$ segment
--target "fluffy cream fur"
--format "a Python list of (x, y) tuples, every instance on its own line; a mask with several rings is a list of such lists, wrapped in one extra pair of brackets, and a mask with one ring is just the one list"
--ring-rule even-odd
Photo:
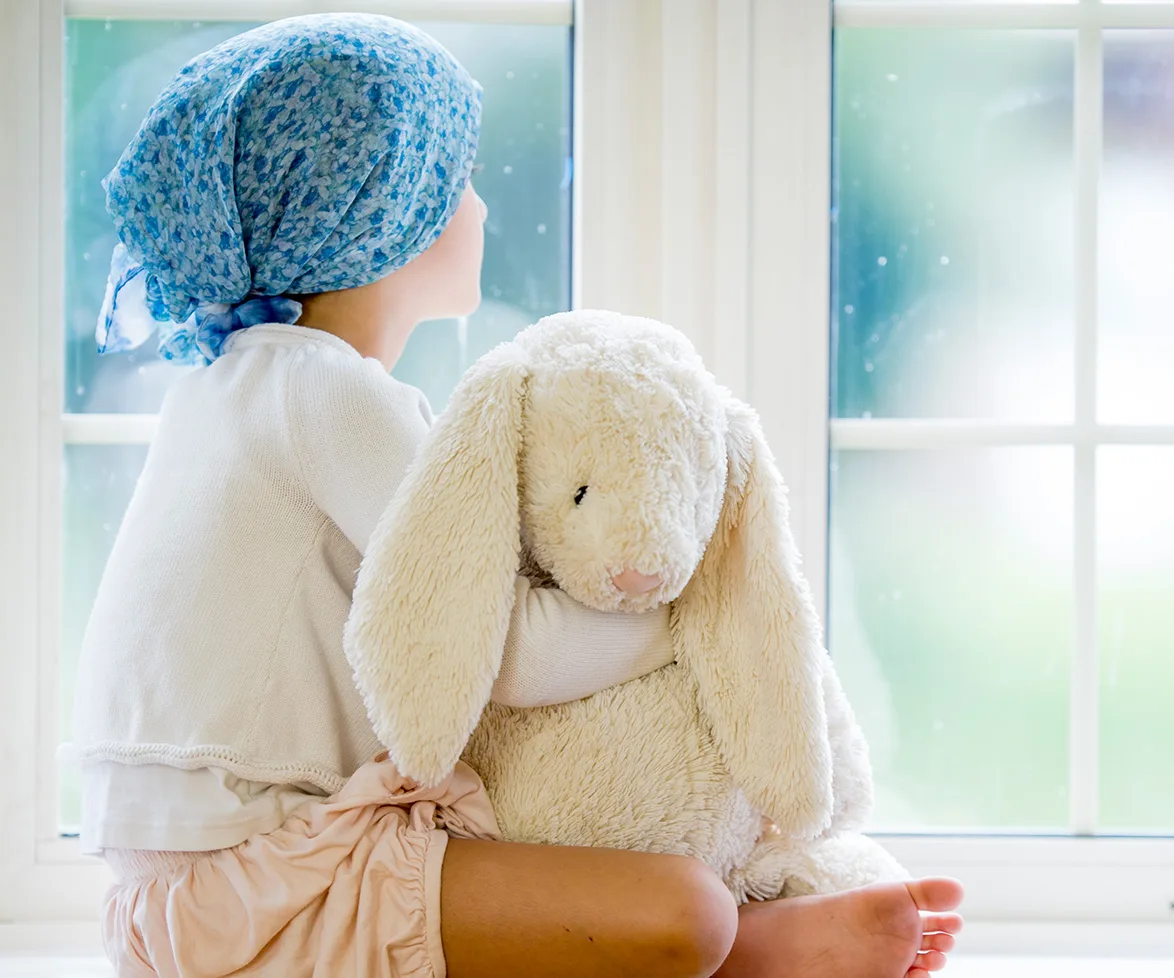
[[(740, 900), (834, 890), (904, 874), (885, 851), (858, 833), (873, 800), (867, 750), (831, 664), (788, 526), (785, 492), (754, 411), (719, 387), (682, 334), (660, 323), (599, 311), (550, 316), (478, 362), (466, 375), (373, 538), (358, 580), (346, 645), (375, 728), (404, 774), (433, 784), (463, 755), (486, 782), (504, 836), (518, 841), (625, 848), (691, 855), (715, 868)], [(518, 562), (585, 604), (604, 610), (640, 611), (669, 601), (677, 662), (643, 678), (564, 705), (522, 711), (487, 703), (502, 656)], [(636, 598), (617, 591), (610, 579), (624, 568), (663, 576), (663, 585)]]

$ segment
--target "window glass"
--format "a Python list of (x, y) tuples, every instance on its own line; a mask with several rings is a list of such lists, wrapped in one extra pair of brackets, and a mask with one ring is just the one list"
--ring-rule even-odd
[(834, 89), (833, 415), (839, 417), (976, 417), (1061, 422), (1073, 416), (1072, 110), (1074, 38), (1070, 32), (1007, 32), (861, 28), (836, 31)]
[[(63, 742), (70, 738), (78, 652), (104, 566), (146, 455), (146, 445), (66, 445), (63, 457), (63, 483), (64, 497), (63, 532), (65, 551), (62, 579), (62, 610), (61, 639), (63, 652), (59, 664), (60, 703), (59, 730)], [(80, 777), (72, 765), (62, 766), (59, 817), (63, 830), (73, 831), (80, 821)]]
[(1100, 333), (1098, 341), (1099, 420), (1110, 423), (1174, 423), (1174, 318), (1174, 277), (1171, 273), (1170, 229), (1174, 226), (1174, 65), (1174, 31), (1108, 31), (1104, 43), (1104, 141), (1100, 217)]
[(1098, 558), (1101, 715), (1100, 819), (1106, 829), (1167, 830), (1174, 820), (1174, 652), (1174, 508), (1174, 447), (1109, 446), (1099, 449)]
[(833, 455), (829, 642), (842, 679), (870, 746), (877, 788), (876, 829), (1009, 828), (1062, 829), (1068, 820), (1068, 697), (1072, 639), (1072, 450), (1058, 447), (921, 452), (853, 451)]
[[(537, 318), (569, 307), (571, 255), (571, 43), (569, 27), (443, 22), (420, 24), (459, 58), (484, 87), (484, 119), (476, 187), (488, 205), (482, 308), (467, 320), (424, 323), (412, 337), (394, 374), (424, 391), (437, 411), (443, 408), (453, 387), (471, 361)], [(65, 412), (156, 412), (169, 383), (184, 370), (158, 359), (153, 342), (132, 353), (98, 358), (94, 346), (94, 328), (116, 235), (105, 211), (101, 178), (111, 169), (159, 90), (187, 59), (251, 25), (245, 23), (68, 19), (65, 41), (66, 87), (65, 124), (66, 231), (65, 262)], [(143, 447), (70, 446), (65, 450), (64, 629), (61, 665), (62, 737), (68, 737), (76, 655), (95, 587), (144, 456)], [(77, 823), (77, 787), (69, 771), (63, 773), (60, 821), (67, 828)]]

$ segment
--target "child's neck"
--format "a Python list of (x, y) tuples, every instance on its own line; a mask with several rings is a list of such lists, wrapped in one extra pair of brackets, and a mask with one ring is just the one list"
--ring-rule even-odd
[(371, 284), (354, 288), (297, 297), (304, 309), (296, 324), (330, 333), (345, 341), (363, 356), (378, 359), (389, 372), (398, 360), (411, 333), (419, 320), (406, 312), (404, 304), (396, 301), (396, 290), (391, 287), (394, 275)]

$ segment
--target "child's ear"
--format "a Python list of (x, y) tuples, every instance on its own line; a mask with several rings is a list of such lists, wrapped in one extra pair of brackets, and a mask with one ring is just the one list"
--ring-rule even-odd
[(507, 343), (479, 360), (466, 374), (377, 527), (360, 570), (344, 643), (374, 729), (402, 774), (428, 785), (436, 785), (452, 771), (487, 702), (500, 665), (514, 601), (519, 552), (518, 458), (527, 370), (518, 346)]

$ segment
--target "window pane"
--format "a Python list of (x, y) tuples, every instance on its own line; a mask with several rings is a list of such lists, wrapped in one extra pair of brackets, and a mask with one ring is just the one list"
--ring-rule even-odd
[[(439, 410), (464, 369), (476, 357), (538, 317), (570, 306), (570, 126), (571, 96), (569, 27), (445, 23), (421, 25), (450, 49), (485, 87), (485, 111), (480, 159), (485, 168), (476, 185), (490, 208), (483, 279), (485, 304), (467, 323), (426, 324), (411, 340), (395, 375), (422, 388)], [(98, 358), (92, 337), (115, 239), (100, 183), (130, 139), (155, 95), (187, 59), (251, 25), (232, 23), (97, 20), (77, 18), (66, 21), (66, 412), (151, 412), (157, 410), (167, 385), (180, 371), (158, 359), (152, 342), (135, 353)]]
[(1102, 236), (1100, 251), (1101, 331), (1099, 342), (1099, 411), (1101, 420), (1111, 423), (1174, 423), (1174, 328), (1169, 311), (1174, 307), (1174, 278), (1171, 274), (1170, 228), (1174, 226), (1174, 102), (1174, 31), (1109, 31), (1105, 36), (1104, 157), (1100, 217)]
[(1098, 547), (1099, 551), (1101, 690), (1101, 822), (1107, 829), (1169, 829), (1174, 811), (1174, 642), (1174, 621), (1171, 617), (1174, 575), (1174, 447), (1110, 447), (1099, 449)]
[(1073, 35), (1069, 32), (848, 29), (836, 33), (833, 275), (834, 415), (841, 417), (971, 417), (1060, 421), (1072, 418), (1072, 153)]
[[(63, 476), (64, 498), (63, 527), (62, 653), (59, 674), (61, 702), (59, 730), (62, 742), (70, 739), (77, 657), (91, 607), (103, 568), (146, 456), (146, 446), (70, 445), (65, 447)], [(74, 831), (80, 820), (79, 776), (72, 766), (63, 765), (60, 788), (59, 820), (64, 831)]]
[(1063, 447), (932, 452), (839, 452), (833, 457), (829, 642), (837, 666), (870, 746), (877, 787), (876, 827), (889, 829), (956, 828), (1060, 828), (1067, 824), (1068, 675), (1071, 643), (1071, 541), (1072, 456)]

